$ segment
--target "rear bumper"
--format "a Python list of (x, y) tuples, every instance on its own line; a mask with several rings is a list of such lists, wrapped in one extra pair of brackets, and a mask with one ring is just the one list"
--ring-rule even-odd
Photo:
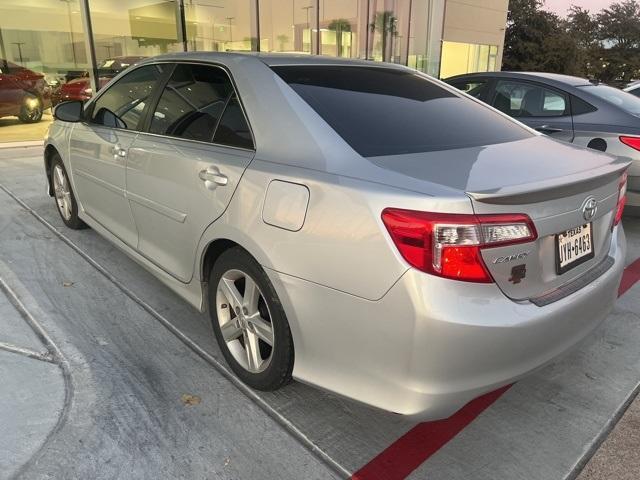
[(448, 417), (477, 396), (514, 381), (547, 363), (580, 341), (606, 317), (614, 303), (623, 269), (626, 246), (623, 229), (619, 227), (615, 230), (609, 254), (614, 260), (613, 266), (598, 278), (573, 294), (541, 308), (528, 302), (517, 303), (504, 296), (496, 285), (461, 283), (427, 275), (413, 269), (408, 270), (381, 300), (369, 301), (270, 270), (269, 275), (283, 303), (291, 325), (296, 351), (294, 375), (297, 379), (386, 410), (427, 420)]

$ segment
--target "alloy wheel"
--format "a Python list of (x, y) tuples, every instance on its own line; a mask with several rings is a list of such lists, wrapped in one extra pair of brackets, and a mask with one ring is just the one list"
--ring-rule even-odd
[(67, 221), (71, 220), (72, 212), (72, 206), (71, 191), (69, 187), (69, 182), (63, 169), (59, 164), (54, 166), (53, 175), (53, 184), (57, 207), (62, 217)]
[(216, 294), (216, 310), (222, 336), (229, 351), (237, 362), (247, 371), (251, 373), (260, 373), (268, 367), (272, 359), (275, 337), (270, 313), (267, 304), (261, 291), (254, 280), (245, 272), (233, 269), (224, 273), (218, 283)]

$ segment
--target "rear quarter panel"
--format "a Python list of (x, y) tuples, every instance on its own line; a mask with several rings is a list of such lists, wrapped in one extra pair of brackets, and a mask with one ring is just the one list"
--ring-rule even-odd
[[(243, 245), (264, 267), (370, 300), (380, 299), (408, 268), (393, 244), (381, 220), (381, 211), (388, 206), (420, 210), (437, 210), (443, 207), (441, 200), (418, 193), (307, 169), (254, 160), (245, 173), (225, 214), (206, 230), (201, 241), (197, 257), (202, 263), (202, 256), (208, 244), (217, 239), (225, 238)], [(309, 189), (309, 201), (303, 225), (299, 230), (293, 231), (266, 223), (263, 214), (265, 194), (269, 185), (274, 179), (303, 185)], [(463, 204), (471, 213), (471, 203), (465, 195), (456, 202)], [(461, 209), (460, 204), (451, 208)]]

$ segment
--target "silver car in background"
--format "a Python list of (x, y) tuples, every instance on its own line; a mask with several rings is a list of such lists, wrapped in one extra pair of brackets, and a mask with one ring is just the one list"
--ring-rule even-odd
[(633, 213), (640, 213), (640, 98), (613, 87), (602, 84), (595, 84), (584, 78), (556, 74), (535, 72), (489, 72), (460, 75), (446, 79), (446, 82), (487, 103), (504, 113), (538, 131), (554, 138), (633, 160), (629, 170), (627, 205), (633, 207)]
[(627, 86), (624, 90), (624, 91), (632, 94), (638, 97), (640, 97), (640, 81), (635, 81), (637, 82), (633, 82)]
[(253, 54), (188, 53), (147, 59), (119, 75), (86, 104), (70, 102), (59, 105), (46, 141), (45, 172), (63, 222), (71, 228), (91, 227), (122, 249), (200, 311), (208, 311), (222, 355), (239, 378), (256, 389), (275, 390), (294, 378), (392, 412), (428, 419), (447, 417), (476, 396), (514, 381), (566, 351), (600, 323), (612, 307), (623, 270), (625, 239), (620, 221), (624, 205), (628, 161), (559, 142), (539, 134), (446, 85), (402, 66), (319, 57)]

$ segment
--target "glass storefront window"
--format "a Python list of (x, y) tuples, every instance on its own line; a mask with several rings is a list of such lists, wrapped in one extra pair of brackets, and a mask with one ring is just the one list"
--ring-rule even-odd
[(486, 45), (452, 42), (445, 41), (442, 46), (441, 69), (441, 78), (447, 78), (456, 75), (467, 73), (493, 71), (496, 69), (496, 61), (498, 50), (497, 45)]
[(255, 3), (253, 0), (185, 0), (184, 6), (186, 27), (187, 45), (189, 51), (257, 51), (257, 35)]
[(169, 52), (182, 51), (182, 42), (178, 39), (177, 26), (177, 6), (175, 0), (166, 1), (158, 0), (122, 0), (118, 1), (106, 0), (90, 0), (89, 4), (91, 16), (96, 56), (98, 64), (117, 57), (147, 57)]
[(282, 52), (311, 54), (316, 52), (317, 22), (316, 0), (259, 0), (260, 26), (260, 50), (264, 52)]
[(370, 0), (369, 39), (368, 58), (378, 61), (407, 64), (407, 46), (409, 30), (409, 13), (411, 0)]
[(41, 140), (51, 119), (51, 104), (59, 87), (76, 78), (85, 75), (89, 68), (84, 45), (84, 36), (78, 0), (35, 0), (28, 2), (21, 0), (3, 0), (0, 4), (0, 141), (16, 141)]
[[(499, 70), (499, 45), (444, 42), (448, 13), (445, 0), (0, 0), (0, 141), (41, 139), (51, 118), (50, 106), (65, 100), (87, 100), (94, 94), (92, 84), (99, 89), (118, 73), (148, 57), (175, 51), (253, 51), (313, 54), (399, 63), (444, 78), (460, 73)], [(482, 2), (473, 0), (477, 5), (459, 4), (449, 20), (455, 26)], [(493, 25), (480, 25), (485, 32), (497, 31)], [(92, 29), (93, 37), (88, 39), (83, 28)], [(89, 49), (95, 52), (95, 66), (92, 60)], [(471, 36), (459, 37), (464, 42)]]
[(339, 57), (352, 58), (365, 58), (366, 54), (365, 49), (368, 30), (367, 13), (367, 0), (323, 0), (320, 4), (320, 54)]

